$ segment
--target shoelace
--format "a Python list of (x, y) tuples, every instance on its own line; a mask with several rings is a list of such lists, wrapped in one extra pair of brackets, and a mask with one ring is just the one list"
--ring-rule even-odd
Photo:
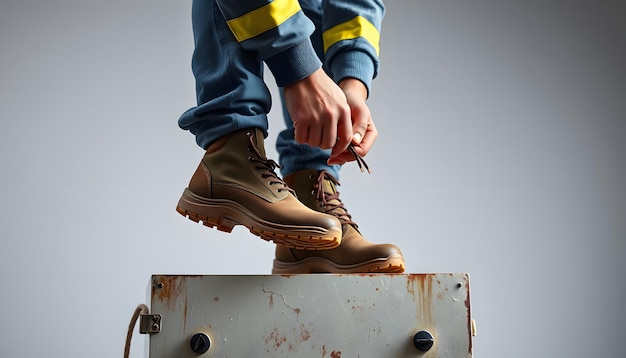
[(256, 146), (254, 142), (254, 135), (249, 134), (249, 147), (253, 152), (254, 156), (249, 156), (248, 158), (250, 161), (259, 163), (261, 165), (255, 165), (255, 169), (265, 171), (261, 174), (262, 178), (270, 178), (269, 185), (281, 185), (281, 187), (277, 189), (279, 193), (280, 192), (285, 190), (290, 192), (295, 195), (295, 191), (286, 185), (286, 183), (277, 176), (274, 169), (281, 167), (278, 163), (271, 159), (269, 159), (262, 155)]
[(352, 143), (350, 143), (347, 149), (355, 158), (361, 172), (363, 172), (367, 169), (367, 172), (371, 174), (369, 167), (363, 158), (357, 153), (356, 152)]
[(340, 185), (339, 181), (326, 171), (322, 170), (316, 180), (315, 189), (316, 200), (321, 203), (322, 207), (325, 209), (324, 213), (332, 215), (338, 218), (341, 224), (350, 224), (357, 228), (357, 224), (351, 220), (351, 216), (340, 199), (339, 198), (339, 192), (331, 193), (324, 191), (324, 180), (329, 180), (336, 186)]

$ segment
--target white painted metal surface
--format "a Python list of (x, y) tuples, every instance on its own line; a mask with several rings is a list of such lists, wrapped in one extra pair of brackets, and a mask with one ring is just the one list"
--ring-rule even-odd
[[(154, 275), (150, 282), (151, 314), (162, 315), (160, 332), (149, 336), (149, 358), (217, 358), (280, 357), (379, 358), (394, 357), (453, 358), (472, 357), (472, 324), (469, 299), (469, 277), (465, 274), (421, 274), (327, 275), (260, 276), (192, 276)], [(427, 352), (418, 351), (414, 343), (414, 335), (419, 331), (427, 331), (433, 336), (434, 344)], [(210, 339), (210, 346), (205, 353), (195, 353), (190, 342), (197, 332)], [(202, 348), (203, 341), (195, 341), (195, 349)]]

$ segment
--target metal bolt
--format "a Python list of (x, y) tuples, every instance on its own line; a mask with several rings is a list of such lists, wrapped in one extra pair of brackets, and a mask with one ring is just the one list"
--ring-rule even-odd
[(193, 351), (198, 354), (202, 354), (208, 351), (210, 347), (211, 344), (210, 339), (206, 334), (202, 333), (196, 333), (191, 337), (190, 342), (190, 346)]
[(164, 287), (164, 284), (162, 282), (158, 282), (156, 285), (158, 289), (160, 289)]
[(152, 330), (156, 332), (157, 331), (159, 330), (159, 325), (156, 323), (155, 323), (151, 325)]
[(424, 352), (428, 351), (432, 347), (434, 343), (434, 339), (433, 337), (429, 332), (425, 331), (419, 331), (414, 335), (413, 342), (416, 348), (420, 351)]

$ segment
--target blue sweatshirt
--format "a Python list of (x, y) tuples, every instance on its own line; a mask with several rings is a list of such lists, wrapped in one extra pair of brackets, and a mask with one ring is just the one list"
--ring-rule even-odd
[[(275, 77), (277, 85), (282, 87), (307, 77), (322, 65), (311, 44), (310, 37), (314, 30), (314, 25), (305, 15), (297, 0), (216, 0), (219, 7), (232, 33), (244, 49), (255, 52), (259, 60), (265, 62)], [(322, 0), (323, 16), (322, 31), (323, 35), (325, 66), (336, 83), (347, 77), (359, 79), (370, 89), (372, 79), (377, 75), (379, 66), (379, 45), (381, 24), (385, 9), (382, 0)]]

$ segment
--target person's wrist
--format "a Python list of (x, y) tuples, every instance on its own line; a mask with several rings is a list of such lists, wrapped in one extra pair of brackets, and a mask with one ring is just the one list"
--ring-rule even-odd
[(345, 78), (338, 83), (339, 87), (347, 94), (354, 94), (360, 96), (363, 100), (367, 100), (368, 92), (366, 85), (358, 79), (349, 77)]

